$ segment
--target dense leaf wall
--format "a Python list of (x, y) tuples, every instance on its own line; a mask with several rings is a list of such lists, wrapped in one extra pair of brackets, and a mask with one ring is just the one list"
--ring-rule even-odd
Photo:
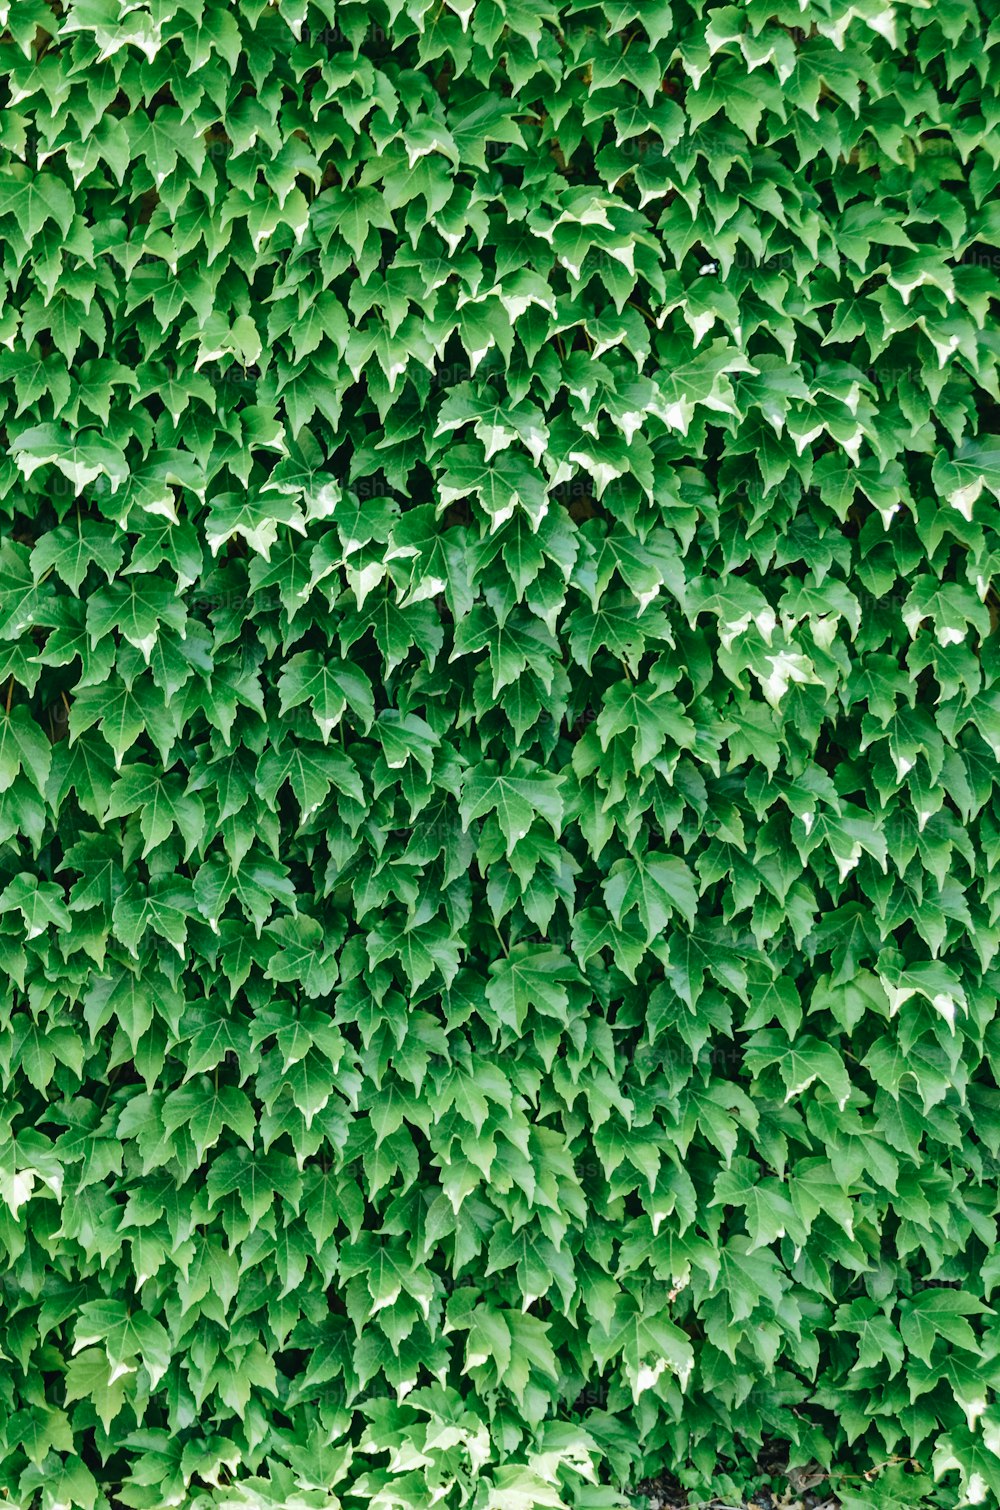
[(1000, 1492), (997, 1007), (1000, 703), (997, 596), (1000, 25), (986, 0), (750, 0), (714, 8), (694, 0), (276, 0), (17, 0), (2, 6), (0, 648), (0, 961), (8, 979), (0, 1022), (0, 1494), (16, 1507), (612, 1507), (645, 1476), (673, 1472), (695, 1495), (751, 1489), (785, 1464), (830, 1473), (846, 1509), (984, 1500)]

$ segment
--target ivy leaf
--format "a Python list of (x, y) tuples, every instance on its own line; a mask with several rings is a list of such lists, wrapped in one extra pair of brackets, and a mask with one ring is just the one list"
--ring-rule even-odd
[(74, 1328), (74, 1356), (100, 1342), (112, 1366), (134, 1365), (137, 1358), (144, 1365), (153, 1387), (166, 1371), (170, 1358), (170, 1346), (168, 1334), (160, 1323), (140, 1309), (130, 1312), (123, 1301), (97, 1300), (85, 1303), (79, 1310)]
[(125, 1367), (119, 1362), (113, 1363), (104, 1348), (88, 1346), (77, 1352), (68, 1365), (66, 1373), (65, 1398), (67, 1404), (77, 1400), (90, 1400), (105, 1430), (110, 1431), (112, 1423), (119, 1415), (125, 1403), (127, 1378), (134, 1368)]
[(25, 708), (19, 706), (0, 717), (0, 792), (7, 791), (21, 772), (37, 791), (44, 795), (51, 767), (51, 748), (42, 731)]
[(74, 199), (67, 185), (55, 174), (44, 172), (30, 174), (23, 179), (5, 175), (0, 178), (0, 216), (14, 216), (26, 242), (31, 243), (48, 221), (54, 222), (63, 235), (67, 234), (75, 212)]
[(39, 884), (36, 877), (27, 872), (21, 872), (8, 883), (0, 894), (0, 914), (16, 911), (22, 917), (28, 941), (38, 937), (51, 925), (58, 929), (69, 929), (71, 918), (60, 887), (52, 883)]
[(549, 824), (554, 834), (558, 837), (562, 820), (563, 806), (559, 779), (528, 762), (520, 762), (515, 774), (507, 775), (500, 771), (495, 762), (484, 762), (481, 766), (469, 772), (465, 779), (460, 807), (463, 824), (466, 828), (477, 819), (494, 812), (506, 841), (506, 851), (509, 856), (518, 842), (529, 833), (537, 815)]
[(37, 583), (51, 570), (70, 587), (76, 597), (91, 565), (96, 563), (110, 584), (121, 565), (124, 553), (112, 527), (89, 524), (87, 530), (61, 525), (40, 539), (32, 550), (30, 560), (32, 575)]
[(307, 701), (312, 705), (313, 715), (325, 743), (348, 707), (356, 714), (365, 732), (370, 729), (374, 718), (374, 699), (370, 683), (364, 671), (346, 664), (332, 665), (315, 652), (304, 652), (293, 657), (283, 669), (279, 682), (282, 713)]
[(498, 1017), (518, 1034), (523, 1032), (528, 1011), (532, 1006), (545, 1015), (567, 1024), (568, 993), (565, 984), (577, 978), (577, 970), (560, 950), (549, 948), (540, 949), (526, 944), (518, 944), (506, 958), (493, 964), (490, 968), (493, 979), (487, 987), (487, 996)]
[(644, 856), (624, 859), (615, 862), (602, 888), (609, 911), (619, 927), (628, 913), (636, 908), (648, 941), (664, 930), (673, 915), (679, 914), (690, 927), (694, 926), (697, 904), (697, 893), (691, 873), (683, 861), (672, 857), (653, 853)]

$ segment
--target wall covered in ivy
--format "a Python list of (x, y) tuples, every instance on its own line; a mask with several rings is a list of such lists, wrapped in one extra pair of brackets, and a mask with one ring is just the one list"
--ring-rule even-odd
[(1000, 22), (988, 0), (370, 0), (15, 0), (0, 7), (0, 968), (0, 1500), (18, 1510), (429, 1510), (614, 1510), (668, 1474), (696, 1500), (813, 1483), (851, 1510), (995, 1503), (1000, 1487), (998, 967), (1000, 682), (998, 647)]

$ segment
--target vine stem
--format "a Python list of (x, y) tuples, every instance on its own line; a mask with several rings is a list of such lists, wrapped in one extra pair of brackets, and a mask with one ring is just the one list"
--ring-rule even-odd
[(494, 921), (493, 925), (504, 953), (505, 958), (509, 958), (509, 950), (507, 945), (504, 940), (498, 923)]

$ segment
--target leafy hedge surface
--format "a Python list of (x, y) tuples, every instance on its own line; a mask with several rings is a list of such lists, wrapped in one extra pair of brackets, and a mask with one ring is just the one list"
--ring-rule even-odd
[(1000, 662), (992, 577), (1000, 563), (997, 290), (1000, 27), (989, 2), (606, 0), (278, 0), (16, 0), (2, 8), (3, 542), (0, 548), (0, 962), (9, 976), (0, 1035), (0, 1494), (17, 1507), (613, 1507), (643, 1476), (672, 1471), (696, 1494), (750, 1490), (779, 1462), (828, 1468), (847, 1508), (986, 1501), (1000, 1492), (1000, 1258), (997, 1251)]

